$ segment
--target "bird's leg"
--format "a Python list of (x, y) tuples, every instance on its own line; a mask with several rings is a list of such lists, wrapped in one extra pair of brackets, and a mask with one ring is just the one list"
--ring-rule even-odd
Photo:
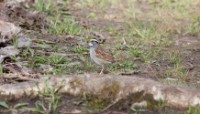
[(102, 65), (102, 69), (99, 75), (101, 75), (103, 73), (104, 69), (104, 65)]

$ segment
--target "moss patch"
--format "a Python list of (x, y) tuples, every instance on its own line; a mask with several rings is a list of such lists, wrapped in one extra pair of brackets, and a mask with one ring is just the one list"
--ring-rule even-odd
[(71, 81), (70, 84), (70, 85), (72, 89), (76, 89), (78, 87), (82, 87), (83, 83), (82, 81), (78, 79), (75, 79)]
[(109, 98), (111, 101), (116, 99), (117, 96), (120, 90), (120, 88), (121, 88), (119, 83), (117, 82), (108, 82), (110, 83), (105, 83), (102, 87), (100, 92), (101, 96), (99, 97), (105, 98)]

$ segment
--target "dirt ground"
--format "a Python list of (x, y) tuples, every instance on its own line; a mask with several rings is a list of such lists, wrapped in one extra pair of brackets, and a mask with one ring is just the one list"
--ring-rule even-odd
[[(0, 1), (0, 20), (10, 22), (22, 28), (22, 36), (32, 40), (32, 45), (24, 48), (19, 48), (20, 52), (16, 57), (6, 58), (2, 63), (2, 74), (17, 74), (12, 77), (0, 76), (0, 84), (18, 83), (40, 78), (40, 76), (51, 74), (55, 75), (64, 74), (98, 73), (101, 68), (90, 61), (88, 50), (88, 39), (94, 34), (101, 39), (105, 39), (104, 47), (112, 52), (115, 58), (126, 58), (125, 60), (108, 66), (107, 73), (121, 75), (134, 76), (148, 78), (167, 84), (179, 86), (188, 86), (198, 88), (200, 87), (200, 32), (194, 26), (199, 26), (200, 20), (193, 22), (188, 15), (195, 15), (200, 16), (197, 12), (199, 4), (191, 10), (186, 17), (180, 17), (168, 14), (171, 10), (165, 13), (160, 12), (160, 17), (154, 14), (156, 8), (152, 5), (163, 5), (158, 2), (152, 3), (141, 0), (134, 0), (134, 7), (127, 1), (118, 0), (118, 3), (102, 2), (97, 1), (92, 3), (77, 0), (63, 1), (49, 3), (49, 7), (45, 7), (41, 8), (40, 4), (28, 1), (23, 3), (16, 7), (13, 5), (7, 5)], [(40, 97), (32, 98), (25, 98), (18, 100), (5, 100), (10, 107), (6, 109), (2, 107), (0, 110), (1, 114), (15, 111), (19, 114), (38, 113), (48, 114), (53, 113), (65, 114), (70, 113), (99, 113), (106, 105), (104, 102), (91, 96), (84, 95), (79, 97), (73, 97), (69, 95), (54, 95), (61, 98), (58, 112), (48, 112), (35, 103), (41, 101), (46, 108), (50, 102), (45, 102), (45, 97), (41, 95)], [(140, 109), (135, 110), (131, 109), (131, 103), (126, 100), (124, 100), (102, 113), (107, 114), (127, 114), (131, 113), (138, 114), (167, 114), (171, 113), (178, 114), (187, 113), (188, 109), (175, 109), (167, 107), (158, 106), (158, 108)], [(0, 48), (15, 44), (17, 39), (21, 36), (17, 36), (5, 42), (1, 42)], [(19, 103), (29, 103), (26, 109), (20, 110), (14, 108), (13, 106)], [(162, 17), (167, 20), (159, 20)], [(187, 29), (191, 25), (192, 29)], [(18, 77), (17, 75), (21, 75), (24, 77)], [(127, 14), (125, 12), (129, 12), (132, 14)], [(51, 5), (56, 8), (52, 9)], [(40, 111), (32, 111), (33, 109)], [(177, 1), (174, 1), (175, 6)]]
[[(117, 43), (122, 43), (122, 38), (117, 39), (117, 33), (122, 33), (127, 30), (124, 26), (128, 23), (125, 21), (141, 21), (140, 19), (136, 20), (132, 19), (133, 20), (124, 19), (121, 17), (122, 9), (118, 8), (106, 7), (106, 11), (103, 12), (99, 11), (99, 8), (94, 8), (99, 6), (96, 4), (93, 6), (89, 7), (79, 8), (75, 5), (78, 1), (73, 1), (70, 5), (75, 7), (69, 7), (70, 12), (72, 12), (73, 16), (79, 21), (83, 23), (83, 25), (93, 29), (96, 31), (101, 31), (101, 32), (106, 40), (106, 44), (105, 45), (109, 48), (113, 48), (108, 45), (114, 46)], [(183, 80), (189, 84), (192, 83), (197, 83), (197, 86), (200, 80), (200, 75), (199, 68), (200, 70), (199, 60), (200, 62), (199, 43), (200, 39), (199, 35), (195, 35), (187, 34), (186, 35), (180, 34), (173, 34), (174, 38), (169, 40), (172, 40), (170, 46), (164, 47), (166, 48), (162, 51), (169, 52), (164, 54), (174, 53), (178, 52), (180, 54), (181, 60), (182, 65), (183, 63), (184, 69), (187, 71), (183, 74), (186, 76), (180, 78), (184, 78)], [(159, 65), (153, 64), (148, 64), (148, 65), (138, 60), (133, 61), (138, 65), (141, 70), (140, 71), (137, 75), (141, 77), (150, 78), (152, 78), (158, 80), (164, 78), (166, 78), (165, 73), (167, 72), (165, 72), (169, 67), (173, 67), (173, 63), (170, 62), (169, 58), (166, 57), (166, 58), (161, 55), (155, 58)], [(142, 13), (146, 13), (149, 12), (151, 6), (143, 1), (136, 1), (136, 6), (134, 7), (139, 7), (142, 11)], [(188, 20), (187, 19), (183, 19), (181, 20), (177, 20), (177, 23), (181, 23), (182, 25), (186, 25)], [(116, 29), (115, 30), (114, 33), (108, 31), (107, 29), (112, 27)], [(124, 1), (119, 3), (122, 3), (120, 4), (126, 6), (128, 2)], [(93, 14), (94, 11), (95, 13), (95, 18), (89, 16)], [(171, 76), (173, 77), (171, 78), (177, 78), (175, 77)], [(163, 55), (166, 56), (168, 55)]]

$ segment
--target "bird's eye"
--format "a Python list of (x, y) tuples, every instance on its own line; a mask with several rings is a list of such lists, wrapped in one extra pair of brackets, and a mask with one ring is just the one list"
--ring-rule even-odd
[(98, 44), (100, 43), (97, 41), (93, 41), (96, 42)]

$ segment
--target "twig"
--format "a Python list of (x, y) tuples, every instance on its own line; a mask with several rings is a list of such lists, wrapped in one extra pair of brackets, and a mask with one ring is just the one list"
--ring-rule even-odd
[(5, 74), (0, 77), (2, 77), (6, 79), (13, 79), (18, 80), (31, 81), (37, 81), (37, 79), (26, 77), (28, 76), (27, 74), (25, 78), (25, 76), (22, 76), (22, 74), (17, 73), (15, 74)]
[(120, 98), (117, 99), (106, 107), (101, 111), (104, 112), (110, 108), (114, 105), (120, 100), (122, 99)]
[(31, 41), (38, 43), (42, 41), (49, 44), (56, 44), (58, 42), (55, 42), (47, 40), (42, 39), (44, 40), (34, 39)]
[(88, 55), (89, 53), (76, 54), (70, 53), (66, 54), (68, 53), (62, 53), (50, 52), (46, 52), (41, 50), (37, 50), (38, 52), (43, 54), (44, 55), (50, 55), (54, 54), (54, 55), (67, 56), (75, 56), (84, 55)]

